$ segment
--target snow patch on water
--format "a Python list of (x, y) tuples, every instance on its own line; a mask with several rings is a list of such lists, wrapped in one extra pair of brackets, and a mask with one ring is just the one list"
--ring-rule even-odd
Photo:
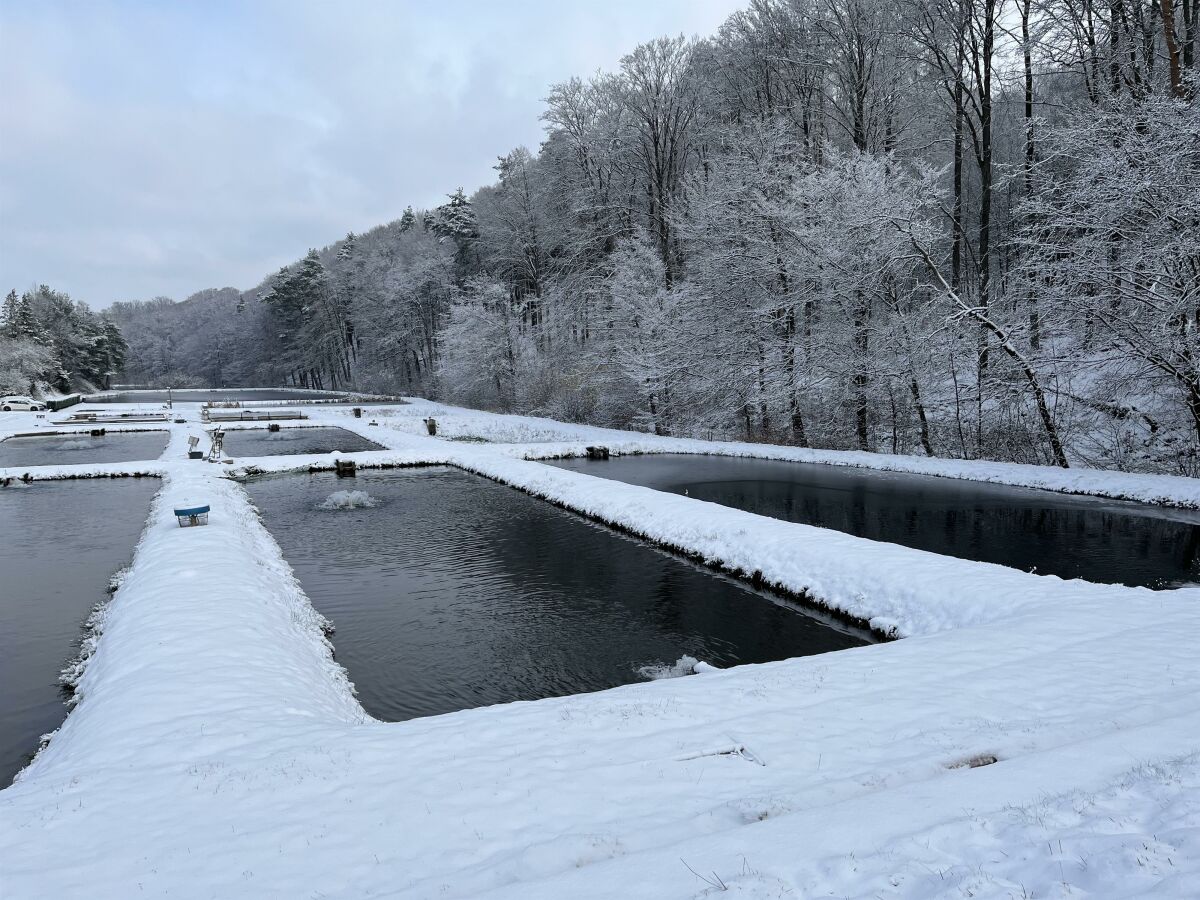
[(695, 674), (707, 665), (696, 658), (689, 655), (683, 655), (673, 664), (651, 664), (640, 666), (636, 670), (642, 677), (651, 680), (657, 680), (687, 676)]
[(360, 490), (342, 490), (333, 493), (317, 506), (320, 510), (341, 510), (361, 508), (372, 508), (379, 505), (379, 501), (372, 497), (367, 492)]

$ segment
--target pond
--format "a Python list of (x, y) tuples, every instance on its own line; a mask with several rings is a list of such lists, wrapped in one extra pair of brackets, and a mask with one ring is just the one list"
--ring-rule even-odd
[(130, 562), (159, 479), (130, 479), (39, 482), (0, 489), (0, 572), (4, 583), (0, 595), (0, 787), (5, 787), (36, 751), (41, 735), (57, 729), (68, 712), (57, 680), (60, 672), (78, 651), (83, 626), (93, 607), (105, 598), (110, 576)]
[(43, 435), (27, 437), (12, 437), (0, 442), (0, 468), (7, 467), (109, 463), (158, 459), (166, 448), (169, 436), (167, 431), (137, 431), (121, 432), (108, 430), (105, 425), (106, 433), (102, 436), (91, 437), (87, 432), (65, 435)]
[[(640, 666), (669, 666), (686, 654), (722, 666), (832, 651), (866, 643), (868, 636), (823, 620), (505, 486), (453, 469), (441, 468), (360, 472), (354, 480), (323, 474), (278, 476), (252, 480), (246, 487), (313, 604), (334, 623), (336, 658), (346, 667), (365, 709), (376, 718), (394, 721), (491, 704), (598, 690), (644, 679)], [(352, 491), (362, 492), (376, 505), (364, 507)]]
[(347, 395), (343, 393), (328, 392), (300, 389), (239, 388), (235, 389), (204, 389), (148, 390), (104, 392), (84, 398), (89, 403), (165, 403), (169, 401), (194, 403), (219, 402), (322, 400), (346, 399)]
[(226, 455), (232, 457), (248, 457), (330, 453), (336, 450), (344, 453), (385, 449), (384, 447), (345, 429), (321, 426), (317, 427), (282, 427), (276, 433), (263, 428), (229, 430), (225, 433), (224, 450)]
[(617, 457), (605, 462), (582, 459), (546, 461), (558, 467), (680, 494), (784, 520), (825, 527), (879, 541), (894, 543), (942, 554), (1068, 578), (1159, 588), (1200, 581), (1200, 513), (961, 480), (824, 465), (730, 457), (670, 454)]

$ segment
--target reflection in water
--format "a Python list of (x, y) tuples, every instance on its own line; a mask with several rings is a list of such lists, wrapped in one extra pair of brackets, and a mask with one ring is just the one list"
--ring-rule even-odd
[(110, 463), (159, 459), (167, 445), (169, 434), (165, 431), (117, 432), (109, 431), (104, 435), (93, 437), (88, 434), (54, 435), (27, 437), (13, 437), (0, 442), (0, 467)]
[(294, 475), (256, 480), (246, 486), (313, 603), (335, 624), (334, 644), (368, 712), (381, 719), (398, 720), (496, 703), (597, 690), (639, 680), (637, 666), (673, 662), (686, 653), (720, 666), (824, 652), (863, 644), (865, 639), (756, 594), (730, 580), (709, 573), (508, 488), (456, 470), (433, 468), (400, 472), (360, 472), (354, 481), (378, 503), (375, 507), (316, 510), (340, 484), (333, 475)]
[(343, 452), (355, 452), (371, 450), (380, 450), (384, 448), (352, 432), (336, 427), (282, 427), (278, 432), (271, 432), (264, 428), (232, 430), (226, 432), (224, 442), (225, 455), (233, 457), (248, 457), (329, 453), (335, 450)]
[(984, 561), (1066, 578), (1161, 587), (1200, 580), (1200, 513), (951, 479), (812, 464), (715, 456), (647, 455), (615, 458), (609, 461), (566, 460), (549, 463), (563, 468), (682, 494), (780, 519), (825, 527), (875, 540), (895, 543), (956, 557)]
[(130, 560), (158, 484), (157, 478), (39, 482), (0, 489), (0, 656), (0, 787), (4, 787), (37, 749), (40, 736), (57, 728), (67, 712), (56, 678), (77, 649), (82, 627), (94, 605), (104, 599), (109, 577)]

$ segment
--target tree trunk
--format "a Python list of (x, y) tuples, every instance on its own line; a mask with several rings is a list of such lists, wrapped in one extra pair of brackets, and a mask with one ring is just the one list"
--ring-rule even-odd
[(934, 456), (931, 444), (927, 416), (922, 400), (918, 382), (914, 374), (910, 373), (910, 391), (920, 427), (920, 437), (923, 450), (930, 457)]
[(870, 449), (868, 421), (868, 402), (867, 389), (869, 385), (869, 376), (866, 368), (869, 348), (869, 300), (861, 291), (857, 291), (854, 321), (854, 336), (856, 355), (853, 380), (855, 408), (856, 432), (859, 448), (865, 451)]
[(953, 206), (952, 283), (956, 291), (961, 288), (964, 235), (963, 220), (964, 117), (964, 89), (962, 68), (964, 64), (964, 38), (960, 27), (957, 48), (954, 94), (953, 192)]
[[(991, 87), (994, 45), (995, 11), (994, 0), (987, 0), (984, 8), (985, 20), (983, 28), (982, 54), (978, 64), (982, 75), (979, 87), (981, 151), (979, 160), (980, 182), (980, 217), (978, 235), (979, 296), (979, 305), (986, 317), (990, 305), (991, 283), (991, 225), (993, 182), (993, 125)], [(988, 368), (988, 332), (981, 328), (981, 344), (979, 360), (980, 389)]]
[(1180, 61), (1180, 54), (1175, 33), (1173, 0), (1160, 0), (1164, 40), (1168, 55), (1170, 80), (1172, 91), (1177, 98), (1186, 99), (1187, 91), (1183, 82)]
[(1184, 24), (1184, 41), (1182, 49), (1182, 64), (1185, 69), (1192, 69), (1195, 65), (1195, 54), (1197, 38), (1197, 17), (1200, 13), (1200, 0), (1182, 0), (1182, 8)]
[(1005, 331), (980, 309), (967, 303), (950, 286), (925, 248), (909, 234), (911, 243), (948, 296), (963, 312), (973, 318), (996, 338), (1002, 350), (1016, 362), (1034, 394), (1037, 408), (1051, 449), (1055, 464), (1063, 468), (1070, 468), (1036, 371), (1026, 358), (1014, 345)]
[(769, 409), (767, 401), (766, 372), (766, 364), (763, 344), (760, 339), (757, 343), (759, 408), (761, 433), (764, 439), (769, 439), (771, 429)]
[[(1030, 32), (1030, 16), (1032, 0), (1024, 0), (1021, 8), (1024, 82), (1025, 153), (1024, 164), (1024, 184), (1025, 196), (1027, 200), (1033, 195), (1033, 168), (1035, 160), (1035, 142), (1033, 114), (1034, 85), (1032, 63), (1032, 52)], [(1036, 290), (1032, 284), (1027, 288), (1026, 297), (1029, 319), (1030, 345), (1033, 350), (1040, 350), (1040, 313)]]

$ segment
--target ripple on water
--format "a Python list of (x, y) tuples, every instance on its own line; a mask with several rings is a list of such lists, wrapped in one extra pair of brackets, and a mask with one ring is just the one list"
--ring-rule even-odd
[(453, 469), (427, 468), (418, 470), (359, 471), (354, 490), (366, 491), (380, 505), (341, 510), (336, 517), (315, 517), (311, 510), (339, 486), (333, 474), (293, 475), (255, 480), (246, 486), (314, 605), (334, 623), (337, 659), (346, 666), (366, 710), (381, 719), (397, 720), (495, 703), (590, 691), (642, 680), (637, 668), (691, 656), (721, 666), (778, 659), (859, 645), (865, 641), (743, 587), (507, 487)]

